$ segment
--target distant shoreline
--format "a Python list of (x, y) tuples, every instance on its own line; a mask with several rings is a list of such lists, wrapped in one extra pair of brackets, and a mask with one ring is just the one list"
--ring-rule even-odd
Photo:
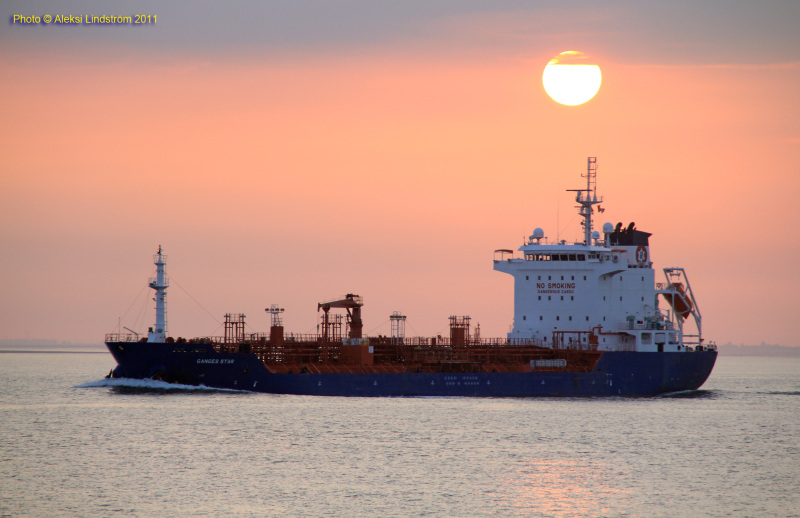
[(64, 349), (8, 349), (0, 348), (0, 354), (7, 353), (34, 354), (32, 353), (46, 353), (50, 354), (54, 353), (61, 354), (104, 354), (108, 351), (102, 350), (92, 350), (86, 349), (82, 350), (74, 349), (70, 350)]
[(800, 357), (800, 347), (796, 346), (766, 345), (740, 345), (727, 344), (723, 345), (719, 345), (718, 348), (720, 355), (729, 356), (756, 356), (779, 357)]
[(28, 353), (51, 352), (78, 353), (96, 353), (107, 352), (105, 345), (101, 344), (59, 343), (44, 343), (31, 341), (27, 343), (23, 340), (17, 341), (0, 341), (0, 353)]

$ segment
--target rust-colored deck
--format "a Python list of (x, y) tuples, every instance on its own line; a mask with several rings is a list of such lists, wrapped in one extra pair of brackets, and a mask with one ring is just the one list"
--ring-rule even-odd
[(357, 345), (345, 345), (341, 341), (329, 342), (320, 337), (283, 340), (275, 343), (263, 337), (238, 343), (214, 342), (214, 348), (219, 352), (254, 353), (271, 373), (410, 373), (532, 372), (531, 362), (541, 360), (564, 360), (553, 365), (539, 361), (535, 371), (570, 372), (590, 372), (603, 352), (596, 351), (596, 346), (554, 349), (531, 343), (515, 343), (504, 339), (473, 341), (466, 340), (454, 346), (450, 341), (442, 338), (393, 340), (387, 337), (360, 338)]

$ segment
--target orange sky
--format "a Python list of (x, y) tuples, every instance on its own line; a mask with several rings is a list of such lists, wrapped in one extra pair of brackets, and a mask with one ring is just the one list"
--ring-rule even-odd
[[(98, 343), (121, 322), (144, 332), (153, 319), (152, 303), (142, 294), (158, 244), (168, 253), (170, 335), (222, 334), (217, 324), (192, 298), (220, 320), (225, 312), (244, 312), (253, 331), (265, 330), (269, 303), (284, 305), (288, 330), (311, 333), (316, 325), (316, 302), (352, 291), (365, 297), (365, 331), (389, 333), (388, 315), (396, 309), (408, 315), (408, 335), (444, 332), (450, 314), (470, 314), (485, 337), (505, 335), (512, 318), (512, 279), (491, 269), (494, 248), (517, 248), (535, 226), (544, 227), (547, 237), (577, 238), (581, 230), (567, 189), (579, 188), (587, 156), (598, 156), (598, 188), (607, 209), (600, 222), (633, 222), (650, 233), (654, 267), (685, 266), (699, 300), (706, 338), (720, 342), (797, 344), (793, 325), (800, 274), (791, 259), (800, 252), (794, 238), (800, 211), (793, 198), (800, 194), (797, 166), (800, 161), (800, 58), (770, 62), (676, 64), (673, 59), (631, 59), (610, 44), (583, 38), (581, 50), (595, 57), (603, 70), (603, 86), (595, 99), (580, 107), (557, 106), (543, 91), (540, 72), (552, 56), (571, 47), (561, 37), (548, 44), (520, 41), (459, 53), (450, 46), (384, 44), (364, 50), (211, 52), (131, 50), (110, 58), (88, 46), (82, 51), (27, 45), (0, 46), (0, 149), (3, 157), (0, 198), (3, 280), (1, 339), (39, 338)], [(489, 39), (496, 16), (445, 19), (440, 26), (476, 27)]]

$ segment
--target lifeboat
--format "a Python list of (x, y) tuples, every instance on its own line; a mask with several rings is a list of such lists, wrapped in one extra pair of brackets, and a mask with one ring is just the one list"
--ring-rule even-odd
[(686, 296), (683, 284), (681, 283), (670, 283), (668, 289), (675, 293), (667, 293), (663, 294), (668, 303), (670, 304), (677, 315), (684, 319), (686, 319), (693, 309), (692, 301)]

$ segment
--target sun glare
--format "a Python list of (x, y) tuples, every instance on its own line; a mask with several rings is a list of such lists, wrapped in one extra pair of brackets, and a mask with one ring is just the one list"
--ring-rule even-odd
[(591, 62), (586, 54), (576, 51), (567, 51), (559, 54), (549, 61), (544, 70), (542, 78), (544, 89), (551, 98), (560, 104), (574, 106), (582, 104), (593, 98), (599, 90), (601, 83), (601, 72), (599, 66)]

